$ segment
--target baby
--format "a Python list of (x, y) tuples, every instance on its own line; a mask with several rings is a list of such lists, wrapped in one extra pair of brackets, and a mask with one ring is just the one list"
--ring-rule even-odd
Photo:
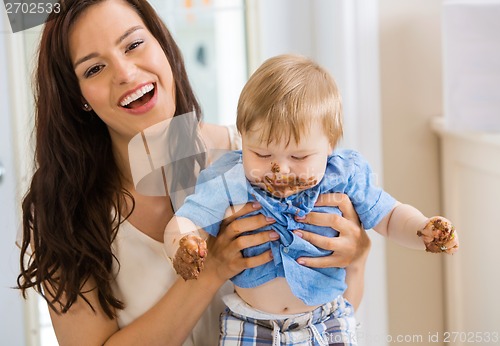
[(325, 70), (309, 59), (293, 55), (282, 55), (267, 60), (251, 77), (242, 91), (238, 105), (237, 126), (242, 138), (242, 151), (229, 152), (200, 174), (195, 193), (188, 197), (167, 227), (165, 234), (165, 245), (177, 271), (184, 279), (196, 279), (202, 268), (207, 252), (204, 231), (215, 237), (228, 207), (251, 201), (258, 201), (263, 208), (247, 216), (260, 213), (276, 221), (263, 229), (274, 229), (280, 236), (278, 240), (244, 250), (244, 256), (255, 256), (271, 249), (274, 260), (256, 268), (248, 269), (232, 278), (236, 293), (223, 298), (228, 308), (221, 320), (221, 344), (238, 344), (241, 340), (284, 342), (288, 344), (326, 344), (333, 339), (338, 343), (355, 344), (355, 323), (351, 305), (341, 296), (346, 289), (344, 268), (310, 268), (300, 265), (296, 260), (301, 257), (325, 256), (332, 253), (312, 245), (300, 237), (300, 229), (332, 237), (339, 235), (333, 228), (310, 225), (300, 221), (311, 211), (341, 214), (338, 208), (314, 206), (319, 194), (337, 192), (347, 194), (351, 200), (364, 228), (374, 230), (408, 247), (424, 249), (433, 252), (452, 254), (458, 250), (458, 237), (450, 222), (441, 216), (428, 218), (415, 208), (397, 201), (374, 183), (372, 169), (359, 153), (351, 150), (334, 150), (342, 134), (342, 112), (341, 99), (335, 82)]

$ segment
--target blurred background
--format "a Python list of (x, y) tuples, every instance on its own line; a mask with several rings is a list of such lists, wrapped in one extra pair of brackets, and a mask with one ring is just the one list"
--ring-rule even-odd
[[(238, 96), (248, 76), (268, 57), (289, 52), (309, 56), (328, 69), (336, 79), (343, 96), (346, 135), (340, 146), (358, 150), (371, 162), (380, 184), (400, 201), (414, 205), (428, 215), (443, 215), (454, 221), (460, 233), (461, 251), (450, 258), (402, 248), (369, 231), (373, 244), (367, 270), (365, 297), (358, 313), (361, 327), (358, 337), (361, 345), (388, 345), (394, 343), (426, 345), (457, 344), (500, 345), (499, 301), (500, 281), (498, 269), (500, 258), (496, 243), (499, 239), (500, 151), (500, 40), (495, 37), (500, 31), (500, 2), (492, 0), (460, 1), (431, 0), (151, 0), (173, 34), (184, 55), (189, 75), (204, 111), (205, 122), (234, 124)], [(5, 11), (0, 9), (0, 345), (57, 346), (45, 303), (34, 294), (25, 302), (14, 288), (18, 270), (18, 250), (14, 244), (20, 221), (20, 201), (30, 178), (32, 156), (33, 100), (31, 94), (31, 75), (40, 26), (13, 34)]]

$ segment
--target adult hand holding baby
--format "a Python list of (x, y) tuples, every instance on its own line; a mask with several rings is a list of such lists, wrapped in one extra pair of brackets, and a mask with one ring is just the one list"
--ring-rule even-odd
[(342, 213), (343, 216), (331, 213), (326, 213), (312, 212), (308, 214), (303, 218), (296, 218), (302, 223), (312, 224), (320, 226), (331, 227), (339, 232), (339, 236), (334, 238), (322, 236), (318, 234), (297, 229), (294, 233), (318, 247), (327, 250), (333, 251), (332, 255), (321, 257), (302, 257), (298, 259), (298, 262), (303, 265), (316, 268), (337, 267), (346, 267), (354, 261), (366, 256), (369, 251), (371, 243), (369, 238), (362, 226), (351, 202), (348, 196), (342, 193), (332, 193), (320, 195), (315, 206), (323, 206), (338, 207)]

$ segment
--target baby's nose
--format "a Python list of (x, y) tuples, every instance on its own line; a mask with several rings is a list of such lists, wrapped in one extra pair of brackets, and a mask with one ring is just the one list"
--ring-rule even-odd
[(288, 174), (291, 172), (290, 165), (285, 161), (281, 161), (279, 162), (273, 162), (272, 164), (271, 171), (277, 175), (277, 176), (281, 175)]

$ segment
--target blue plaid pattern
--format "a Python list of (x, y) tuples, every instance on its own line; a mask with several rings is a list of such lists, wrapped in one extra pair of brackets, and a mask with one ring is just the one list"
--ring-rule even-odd
[(321, 346), (325, 345), (348, 346), (357, 346), (356, 331), (356, 323), (353, 308), (350, 303), (339, 296), (335, 301), (323, 305), (309, 313), (294, 315), (285, 319), (257, 319), (243, 316), (228, 309), (220, 316), (220, 346), (258, 346), (262, 345), (285, 346)]

